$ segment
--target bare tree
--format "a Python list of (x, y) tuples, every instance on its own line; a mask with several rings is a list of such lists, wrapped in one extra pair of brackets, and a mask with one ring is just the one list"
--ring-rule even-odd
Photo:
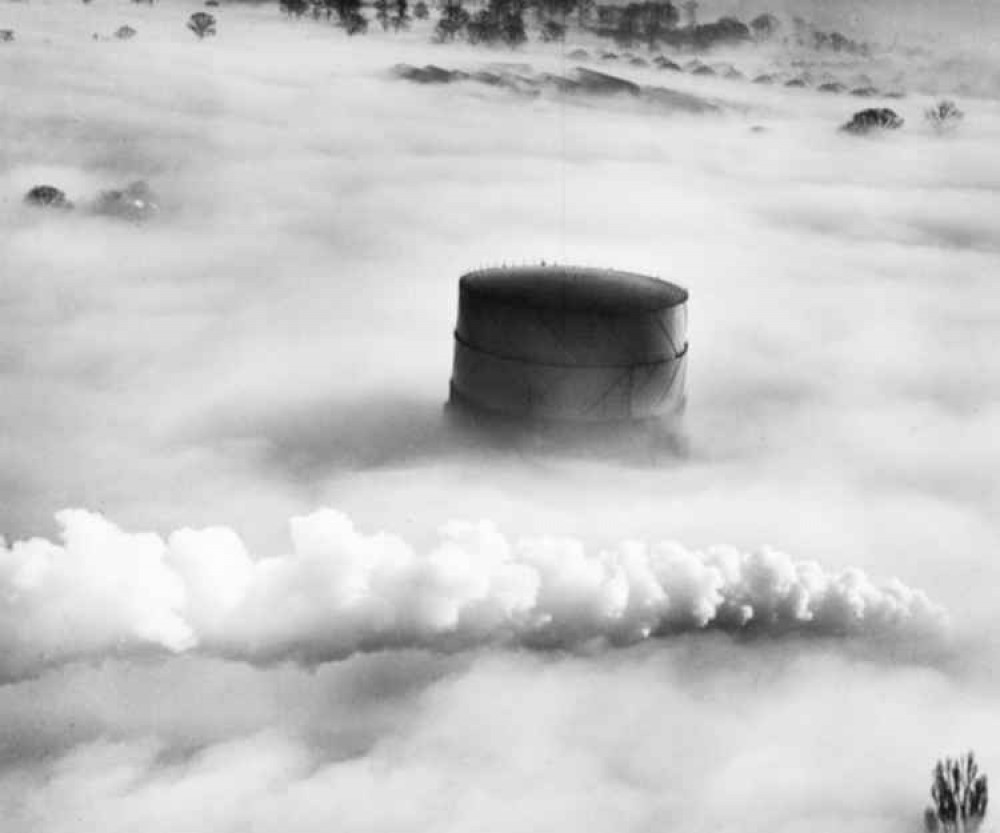
[(469, 13), (463, 8), (461, 0), (444, 0), (441, 15), (436, 25), (434, 36), (436, 41), (443, 42), (454, 40), (466, 27), (471, 19)]
[(935, 806), (926, 808), (924, 817), (926, 829), (931, 833), (976, 833), (986, 816), (988, 801), (987, 777), (979, 772), (974, 753), (970, 751), (964, 756), (954, 759), (948, 758), (938, 761), (932, 773), (933, 779), (931, 795)]
[(964, 114), (952, 100), (941, 100), (933, 107), (925, 111), (925, 118), (937, 132), (945, 132), (954, 129), (964, 118)]
[(409, 4), (408, 0), (391, 0), (389, 8), (389, 22), (394, 31), (398, 31), (409, 28), (411, 17), (409, 11)]

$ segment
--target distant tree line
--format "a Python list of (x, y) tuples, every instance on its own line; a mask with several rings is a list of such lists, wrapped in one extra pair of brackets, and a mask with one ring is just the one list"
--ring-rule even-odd
[(352, 35), (367, 32), (368, 22), (362, 11), (362, 0), (279, 0), (279, 5), (282, 11), (290, 18), (301, 18), (309, 13), (316, 20), (324, 18), (330, 22), (335, 17), (338, 24), (344, 28), (347, 33)]
[(376, 18), (383, 30), (391, 29), (396, 32), (409, 28), (412, 18), (409, 11), (409, 0), (375, 0), (373, 5), (376, 12)]
[(645, 0), (621, 6), (602, 5), (597, 7), (597, 23), (594, 30), (597, 34), (610, 37), (621, 47), (629, 47), (642, 43), (652, 50), (661, 44), (678, 49), (706, 51), (718, 45), (733, 44), (769, 37), (781, 25), (773, 16), (763, 15), (755, 20), (756, 30), (734, 17), (723, 17), (715, 21), (703, 23), (697, 22), (697, 3), (687, 2), (683, 4), (685, 24), (681, 25), (681, 15), (676, 6), (668, 0)]
[(476, 44), (480, 43), (491, 44), (502, 43), (514, 48), (528, 40), (524, 18), (526, 8), (526, 0), (488, 0), (487, 6), (471, 17), (466, 25), (466, 36), (470, 43)]
[[(612, 40), (623, 49), (642, 44), (653, 50), (662, 45), (680, 50), (707, 51), (717, 46), (774, 39), (782, 30), (782, 22), (771, 13), (762, 13), (747, 23), (728, 15), (713, 21), (699, 22), (697, 0), (686, 0), (678, 7), (673, 0), (635, 0), (624, 5), (599, 4), (596, 0), (486, 0), (471, 12), (463, 0), (435, 0), (438, 16), (433, 29), (433, 40), (444, 43), (462, 39), (474, 44), (518, 46), (528, 40), (528, 15), (533, 15), (541, 41), (564, 41), (570, 16), (575, 16), (576, 24)], [(351, 35), (367, 32), (369, 22), (363, 11), (366, 0), (279, 0), (280, 9), (290, 18), (311, 17), (335, 22)], [(432, 15), (428, 0), (368, 0), (381, 30), (398, 32), (409, 28), (413, 20), (425, 21)], [(791, 41), (819, 49), (866, 55), (869, 46), (851, 40), (839, 32), (815, 31), (802, 17), (793, 17)]]
[(680, 17), (679, 13), (672, 3), (661, 0), (648, 0), (644, 2), (633, 2), (623, 7), (617, 15), (617, 22), (611, 35), (619, 46), (628, 47), (644, 42), (651, 50), (667, 36), (668, 32), (676, 27)]
[(867, 55), (871, 48), (866, 44), (855, 41), (836, 31), (831, 32), (815, 31), (812, 34), (814, 47), (818, 50), (828, 50), (856, 55)]

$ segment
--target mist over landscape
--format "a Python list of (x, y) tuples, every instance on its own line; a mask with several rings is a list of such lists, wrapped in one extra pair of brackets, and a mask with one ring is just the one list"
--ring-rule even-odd
[[(626, 50), (570, 26), (564, 42), (505, 47), (431, 42), (435, 15), (398, 33), (376, 27), (354, 38), (329, 22), (283, 16), (274, 3), (220, 5), (215, 36), (197, 40), (184, 26), (196, 3), (36, 0), (0, 3), (0, 126), (0, 825), (13, 833), (299, 831), (921, 831), (934, 760), (974, 747), (986, 772), (1000, 772), (996, 587), (1000, 586), (1000, 292), (1000, 19), (994, 3), (708, 3), (701, 15), (796, 15), (871, 46), (868, 55), (827, 52), (778, 39), (700, 52), (661, 49), (682, 66), (697, 57), (717, 73), (660, 70), (643, 44)], [(516, 441), (463, 431), (446, 413), (459, 275), (478, 266), (543, 262), (634, 269), (690, 291), (686, 415), (669, 443), (642, 435), (562, 444), (530, 432)], [(102, 210), (101, 194), (142, 180), (156, 193), (157, 214), (140, 224)], [(901, 129), (861, 137), (837, 130), (862, 108), (889, 106), (905, 121)], [(965, 111), (956, 130), (938, 131), (923, 113), (944, 97)], [(73, 210), (28, 205), (24, 195), (43, 183), (62, 189)], [(632, 82), (635, 94), (608, 94), (578, 67)], [(448, 70), (448, 80), (420, 81), (427, 64)], [(597, 59), (609, 49), (647, 62)]]

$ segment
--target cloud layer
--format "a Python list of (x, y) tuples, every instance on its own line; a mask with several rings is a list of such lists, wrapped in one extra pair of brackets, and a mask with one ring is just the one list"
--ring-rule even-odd
[[(861, 79), (911, 93), (890, 103), (908, 122), (900, 134), (860, 144), (835, 132), (862, 103), (853, 98), (614, 65), (628, 80), (726, 104), (710, 118), (596, 100), (525, 99), (480, 85), (415, 86), (392, 77), (397, 62), (475, 70), (514, 60), (530, 74), (571, 72), (560, 48), (531, 42), (516, 55), (428, 43), (429, 26), (349, 40), (333, 26), (284, 19), (271, 4), (222, 4), (218, 38), (198, 44), (182, 23), (200, 4), (36, 1), (3, 4), (0, 25), (18, 33), (0, 52), (0, 534), (0, 817), (5, 833), (199, 833), (475, 830), (910, 833), (919, 825), (934, 757), (974, 746), (991, 775), (1000, 760), (995, 589), (1000, 583), (1000, 358), (1000, 228), (993, 219), (1000, 188), (995, 11), (940, 29), (933, 6), (955, 18), (956, 3), (815, 3), (818, 25), (899, 46), (869, 62), (793, 49), (702, 56), (756, 71)], [(502, 448), (460, 435), (444, 420), (458, 274), (481, 263), (546, 259), (659, 273), (691, 290), (691, 372), (684, 442), (665, 448), (557, 450), (527, 441)], [(141, 227), (94, 215), (29, 211), (20, 200), (30, 186), (51, 181), (80, 203), (141, 178), (161, 196), (161, 213)], [(967, 119), (947, 138), (922, 123), (931, 93), (956, 97)], [(126, 23), (139, 32), (130, 42), (91, 40)], [(921, 665), (944, 628), (943, 605), (956, 635)], [(718, 3), (718, 11), (758, 12), (747, 3)]]
[[(630, 830), (683, 829), (698, 833), (735, 833), (748, 829), (874, 833), (912, 833), (920, 828), (934, 756), (974, 741), (988, 774), (994, 772), (1000, 728), (993, 685), (973, 693), (967, 680), (926, 668), (859, 659), (846, 652), (760, 642), (753, 651), (721, 634), (581, 657), (502, 652), (437, 658), (417, 651), (367, 655), (311, 671), (289, 666), (266, 668), (186, 656), (159, 663), (107, 662), (100, 667), (70, 666), (0, 692), (0, 807), (9, 830), (68, 832), (75, 830), (231, 833), (250, 827), (316, 833), (338, 827), (361, 831), (499, 831), (538, 827), (562, 833), (588, 828)], [(49, 705), (45, 721), (36, 720), (38, 702)]]

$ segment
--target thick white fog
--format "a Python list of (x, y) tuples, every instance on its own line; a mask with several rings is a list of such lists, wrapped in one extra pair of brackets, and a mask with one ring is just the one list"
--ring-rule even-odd
[[(807, 72), (909, 93), (886, 103), (617, 64), (612, 71), (643, 85), (673, 88), (717, 105), (718, 113), (675, 113), (663, 98), (529, 97), (472, 82), (421, 86), (391, 73), (398, 62), (468, 70), (517, 61), (525, 74), (572, 71), (569, 49), (533, 43), (516, 52), (429, 44), (429, 24), (352, 39), (325, 23), (285, 20), (271, 4), (219, 7), (218, 36), (198, 43), (183, 24), (197, 4), (33, 1), (0, 5), (0, 26), (17, 34), (0, 48), (0, 824), (5, 832), (465, 830), (917, 831), (935, 758), (973, 747), (990, 775), (1000, 770), (996, 627), (1000, 537), (1000, 222), (1000, 23), (987, 3), (912, 6), (903, 27), (898, 3), (817, 3), (802, 13), (896, 49), (868, 61), (763, 47), (719, 53), (746, 74)], [(665, 277), (690, 290), (689, 396), (682, 443), (568, 446), (472, 437), (445, 419), (459, 274), (478, 265), (546, 260), (632, 269)], [(160, 214), (141, 226), (86, 210), (100, 191), (143, 179), (159, 194)], [(856, 109), (888, 103), (907, 120), (903, 131), (866, 139), (837, 132)], [(954, 97), (967, 116), (957, 131), (939, 136), (921, 117), (938, 95)], [(61, 187), (76, 210), (37, 210), (21, 200), (35, 184)], [(131, 41), (109, 37), (123, 23), (139, 31)], [(744, 15), (765, 7), (718, 3)]]

